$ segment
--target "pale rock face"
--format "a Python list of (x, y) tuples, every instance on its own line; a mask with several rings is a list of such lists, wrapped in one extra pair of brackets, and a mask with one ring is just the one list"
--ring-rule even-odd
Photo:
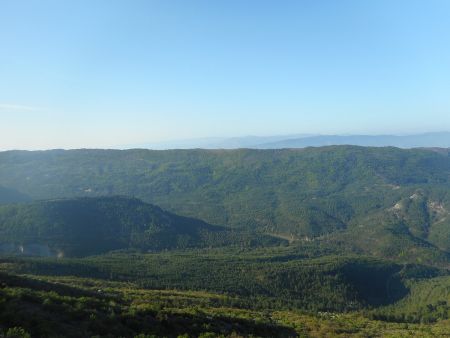
[(429, 209), (437, 213), (438, 214), (442, 214), (447, 213), (447, 211), (444, 206), (440, 203), (433, 201), (429, 201), (428, 205)]
[(393, 207), (394, 210), (401, 210), (402, 208), (402, 206), (400, 202), (396, 203)]
[(410, 196), (410, 199), (415, 200), (416, 200), (421, 197), (420, 196), (418, 193), (414, 193), (414, 194)]

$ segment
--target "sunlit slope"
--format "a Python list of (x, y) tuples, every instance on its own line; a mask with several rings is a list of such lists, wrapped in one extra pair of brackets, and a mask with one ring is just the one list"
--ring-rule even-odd
[(136, 284), (70, 277), (20, 277), (0, 273), (0, 300), (4, 306), (0, 307), (0, 334), (21, 333), (23, 338), (27, 332), (33, 337), (68, 337), (115, 336), (138, 337), (146, 335), (173, 337), (184, 335), (192, 337), (210, 337), (214, 336), (233, 337), (351, 337), (372, 336), (395, 337), (444, 337), (448, 335), (449, 320), (437, 318), (437, 322), (430, 324), (426, 322), (418, 324), (372, 320), (359, 313), (338, 314), (334, 313), (322, 313), (314, 314), (301, 311), (252, 307), (247, 306), (244, 299), (232, 296), (205, 292), (170, 290), (155, 290), (141, 289)]

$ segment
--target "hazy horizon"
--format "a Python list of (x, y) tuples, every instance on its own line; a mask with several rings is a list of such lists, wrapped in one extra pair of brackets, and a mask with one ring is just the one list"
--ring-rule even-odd
[[(327, 145), (365, 145), (366, 139), (373, 140), (374, 144), (366, 144), (369, 146), (390, 146), (403, 148), (432, 147), (446, 148), (450, 147), (450, 131), (436, 131), (438, 132), (377, 134), (348, 133), (338, 134), (304, 134), (300, 133), (272, 135), (255, 135), (233, 136), (228, 137), (224, 136), (216, 136), (180, 139), (171, 139), (154, 142), (144, 142), (138, 143), (109, 145), (97, 147), (93, 146), (81, 147), (60, 147), (38, 148), (37, 147), (0, 149), (0, 151), (20, 150), (35, 151), (55, 150), (60, 149), (66, 150), (87, 149), (115, 149), (119, 150), (138, 149), (151, 149), (158, 150), (181, 149), (232, 149), (247, 148), (260, 149), (293, 148), (302, 148), (308, 146), (319, 147)], [(337, 139), (346, 140), (354, 140), (347, 143), (328, 143), (328, 139), (335, 140)], [(303, 146), (295, 145), (295, 141), (306, 140), (308, 144)], [(294, 141), (293, 145), (289, 145), (289, 141)], [(412, 142), (418, 145), (407, 145)], [(279, 142), (280, 146), (276, 146)]]
[(0, 6), (0, 40), (3, 52), (0, 57), (0, 149), (111, 148), (127, 145), (215, 137), (232, 137), (304, 134), (341, 135), (399, 135), (450, 130), (450, 48), (447, 42), (450, 31), (449, 13), (450, 3), (442, 1), (381, 1), (373, 2), (347, 1), (217, 2), (195, 1), (79, 1), (71, 3), (49, 0), (4, 1)]

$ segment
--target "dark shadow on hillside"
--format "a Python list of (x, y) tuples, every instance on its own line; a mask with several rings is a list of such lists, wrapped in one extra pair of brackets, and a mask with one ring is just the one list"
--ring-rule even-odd
[(348, 262), (342, 269), (343, 276), (355, 290), (358, 296), (362, 302), (368, 305), (377, 307), (394, 303), (398, 301), (407, 295), (409, 291), (405, 285), (399, 273), (402, 269), (402, 265), (392, 264), (365, 264), (361, 262)]

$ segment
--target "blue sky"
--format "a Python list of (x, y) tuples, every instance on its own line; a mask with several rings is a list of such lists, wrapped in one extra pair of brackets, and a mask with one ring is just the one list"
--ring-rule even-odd
[(433, 0), (321, 1), (317, 0), (277, 1), (226, 0), (221, 1), (79, 0), (75, 1), (45, 0), (0, 0), (0, 149), (34, 149), (90, 147), (113, 147), (117, 145), (212, 136), (268, 135), (300, 133), (410, 133), (450, 129), (450, 2)]

